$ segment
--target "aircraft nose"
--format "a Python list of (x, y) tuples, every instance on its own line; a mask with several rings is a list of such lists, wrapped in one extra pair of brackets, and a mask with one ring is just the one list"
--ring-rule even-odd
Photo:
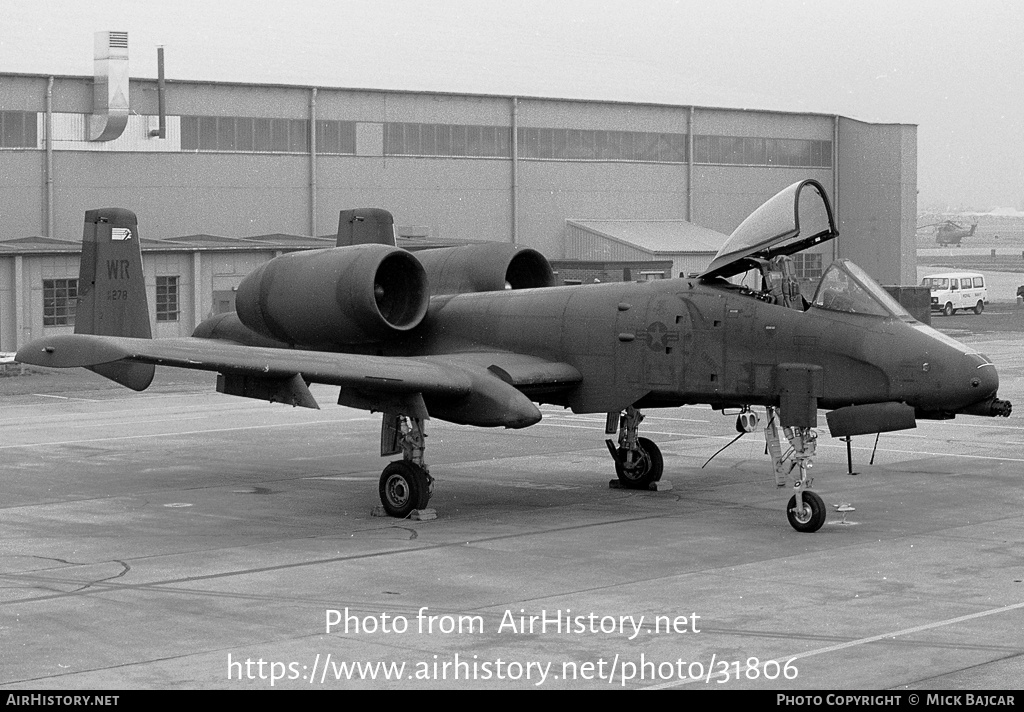
[(993, 414), (1002, 416), (1003, 412), (992, 412), (995, 403), (1000, 406), (994, 410), (1000, 410), (1009, 404), (996, 398), (999, 382), (997, 369), (987, 357), (966, 345), (960, 343), (928, 326), (917, 324), (912, 328), (916, 336), (925, 337), (920, 341), (913, 341), (913, 337), (906, 340), (920, 345), (927, 360), (923, 370), (928, 374), (919, 383), (924, 387), (915, 394), (916, 402), (909, 401), (920, 410), (950, 413)]
[(981, 362), (974, 366), (974, 373), (970, 378), (969, 384), (970, 402), (958, 410), (959, 413), (986, 416), (1008, 416), (1012, 410), (1012, 404), (1008, 401), (1001, 400), (996, 397), (999, 383), (998, 375), (994, 366), (985, 357), (978, 357)]
[(999, 381), (998, 375), (995, 366), (986, 359), (984, 363), (975, 364), (974, 373), (969, 380), (971, 391), (978, 394), (982, 399), (995, 394), (998, 389)]
[(999, 381), (995, 366), (985, 357), (977, 353), (959, 354), (950, 365), (954, 366), (946, 374), (948, 390), (953, 402), (958, 402), (955, 410), (992, 398), (998, 389)]

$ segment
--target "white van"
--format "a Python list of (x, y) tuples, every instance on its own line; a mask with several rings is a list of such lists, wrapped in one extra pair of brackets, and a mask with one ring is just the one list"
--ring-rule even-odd
[(972, 272), (949, 272), (924, 276), (920, 286), (929, 286), (931, 291), (930, 306), (931, 310), (940, 312), (947, 316), (954, 314), (959, 309), (972, 309), (977, 314), (981, 314), (988, 301), (988, 292), (984, 275)]

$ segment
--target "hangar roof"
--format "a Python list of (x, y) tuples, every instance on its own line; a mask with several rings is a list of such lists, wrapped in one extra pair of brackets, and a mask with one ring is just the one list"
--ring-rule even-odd
[[(205, 234), (196, 234), (162, 239), (140, 238), (144, 251), (189, 251), (282, 250), (286, 251), (335, 247), (337, 236), (327, 235), (318, 237), (286, 234), (268, 234), (242, 238)], [(0, 239), (0, 255), (52, 254), (57, 253), (77, 253), (81, 251), (83, 241), (39, 236), (28, 236), (18, 238)], [(412, 251), (469, 244), (486, 241), (473, 241), (423, 237), (409, 237), (398, 235), (397, 246)]]
[[(263, 89), (312, 89), (348, 92), (363, 92), (379, 94), (413, 96), (509, 99), (513, 98), (537, 101), (568, 102), (579, 104), (596, 104), (630, 106), (644, 106), (664, 108), (682, 108), (691, 107), (714, 111), (741, 112), (745, 114), (765, 114), (789, 116), (812, 116), (834, 118), (840, 115), (830, 113), (729, 106), (710, 104), (693, 104), (646, 101), (631, 101), (623, 99), (578, 97), (572, 98), (552, 95), (502, 94), (480, 92), (474, 93), (468, 92), (386, 88), (362, 86), (333, 86), (321, 84), (296, 84), (229, 81), (194, 78), (182, 79), (168, 77), (165, 81), (168, 86), (179, 85), (192, 85), (237, 87)], [(96, 77), (90, 75), (2, 72), (0, 76), (47, 80), (51, 78), (66, 80), (77, 80), (92, 83)], [(851, 118), (850, 120), (881, 126), (917, 126), (917, 124), (897, 122), (868, 122)], [(130, 77), (130, 81), (156, 84), (157, 79), (150, 77)]]
[(12, 254), (43, 251), (76, 251), (81, 249), (81, 241), (74, 242), (57, 238), (37, 236), (27, 236), (27, 237), (8, 239), (0, 241), (0, 248), (3, 252)]
[(599, 238), (641, 249), (653, 255), (678, 254), (716, 254), (729, 236), (684, 220), (577, 220), (566, 220), (569, 225), (576, 227)]

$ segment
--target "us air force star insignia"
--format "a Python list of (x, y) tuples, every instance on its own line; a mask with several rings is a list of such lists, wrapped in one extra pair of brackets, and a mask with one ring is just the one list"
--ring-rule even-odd
[(117, 227), (111, 229), (111, 240), (116, 241), (121, 241), (130, 240), (132, 237), (132, 231), (128, 228), (115, 228)]
[(658, 322), (654, 322), (648, 326), (644, 336), (647, 346), (654, 351), (665, 351), (672, 344), (679, 340), (679, 335), (677, 331), (669, 331), (665, 324)]

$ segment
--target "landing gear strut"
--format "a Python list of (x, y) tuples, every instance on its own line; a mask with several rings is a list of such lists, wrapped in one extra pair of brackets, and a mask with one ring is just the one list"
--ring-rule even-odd
[(769, 406), (767, 410), (767, 422), (765, 434), (768, 453), (772, 459), (777, 487), (783, 487), (789, 479), (793, 481), (794, 494), (787, 505), (787, 518), (795, 530), (802, 532), (815, 532), (824, 524), (826, 513), (825, 505), (820, 496), (810, 490), (813, 480), (808, 474), (815, 456), (817, 432), (811, 427), (787, 427), (782, 430), (792, 448), (783, 455), (780, 441), (777, 408)]
[(638, 436), (638, 428), (644, 417), (638, 410), (631, 406), (623, 413), (609, 413), (605, 433), (610, 435), (617, 432), (618, 448), (611, 439), (607, 439), (606, 443), (615, 463), (616, 474), (622, 487), (630, 489), (648, 489), (652, 483), (659, 481), (663, 473), (664, 465), (663, 457), (657, 445), (649, 439)]
[(426, 508), (433, 490), (433, 479), (424, 460), (425, 442), (424, 418), (385, 413), (383, 420), (381, 446), (381, 456), (403, 453), (403, 460), (390, 462), (385, 468), (379, 482), (379, 496), (385, 512), (392, 517), (406, 518), (416, 510), (422, 510)]

